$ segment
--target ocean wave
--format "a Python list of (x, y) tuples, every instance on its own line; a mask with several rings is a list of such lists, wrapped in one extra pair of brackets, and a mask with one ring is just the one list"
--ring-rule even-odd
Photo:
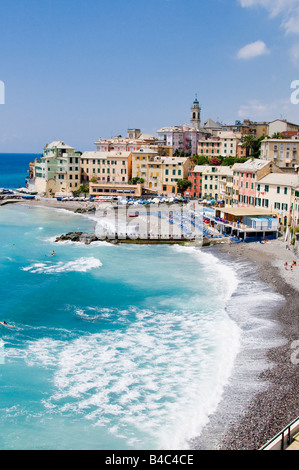
[(93, 257), (82, 257), (73, 261), (65, 262), (65, 263), (61, 261), (53, 264), (41, 263), (35, 263), (30, 266), (21, 268), (23, 270), (31, 273), (46, 274), (52, 274), (70, 272), (86, 272), (91, 270), (102, 266), (101, 261)]
[(171, 247), (175, 252), (187, 254), (198, 260), (204, 270), (206, 279), (210, 281), (211, 285), (217, 284), (218, 295), (219, 294), (226, 303), (236, 291), (239, 284), (239, 277), (234, 265), (230, 265), (226, 262), (221, 260), (213, 254), (195, 247), (191, 247), (176, 245), (172, 245)]
[[(132, 308), (135, 321), (124, 329), (107, 330), (100, 333), (80, 337), (68, 342), (53, 340), (46, 338), (28, 342), (27, 347), (23, 352), (26, 363), (32, 366), (40, 365), (53, 369), (53, 377), (54, 393), (43, 401), (45, 408), (57, 413), (83, 414), (94, 426), (105, 426), (115, 438), (124, 437), (126, 442), (133, 442), (137, 445), (142, 445), (144, 438), (153, 446), (167, 449), (188, 448), (187, 440), (198, 434), (219, 402), (224, 385), (230, 375), (234, 360), (239, 333), (232, 322), (224, 315), (219, 314), (214, 320), (197, 312), (177, 311), (168, 313)], [(101, 313), (111, 315), (111, 308)], [(90, 313), (100, 313), (96, 310), (90, 310)], [(79, 316), (87, 313), (78, 311)]]

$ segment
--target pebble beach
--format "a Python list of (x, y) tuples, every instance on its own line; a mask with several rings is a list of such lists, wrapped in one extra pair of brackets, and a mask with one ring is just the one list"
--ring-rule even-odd
[[(220, 243), (202, 248), (209, 251), (216, 256), (226, 260), (240, 260), (250, 263), (255, 266), (257, 276), (271, 287), (285, 299), (283, 306), (272, 311), (273, 319), (281, 325), (282, 336), (285, 340), (283, 345), (269, 350), (267, 354), (268, 359), (272, 366), (268, 369), (262, 372), (260, 379), (267, 382), (267, 389), (256, 394), (244, 412), (237, 419), (225, 424), (224, 435), (217, 447), (218, 450), (257, 450), (292, 421), (299, 416), (299, 365), (291, 360), (294, 355), (294, 342), (299, 340), (299, 259), (292, 247), (290, 248), (283, 239), (279, 238), (265, 243), (242, 243), (238, 244)], [(23, 202), (27, 205), (33, 205), (63, 209), (74, 211), (77, 207), (86, 208), (86, 203), (70, 202), (63, 203), (53, 200)], [(296, 266), (290, 267), (295, 260)]]
[(299, 340), (299, 266), (290, 267), (294, 261), (299, 261), (294, 251), (280, 238), (264, 244), (258, 243), (253, 243), (233, 245), (223, 244), (212, 248), (217, 256), (223, 256), (235, 259), (240, 259), (255, 264), (258, 277), (264, 282), (271, 285), (273, 289), (285, 298), (285, 304), (272, 313), (273, 319), (281, 325), (281, 333), (285, 340), (283, 345), (269, 350), (267, 356), (272, 366), (261, 374), (260, 379), (267, 382), (267, 389), (256, 395), (237, 422), (229, 423), (218, 450), (258, 450), (278, 433), (282, 429), (299, 416), (299, 364), (291, 358), (297, 357), (294, 349), (294, 342)]

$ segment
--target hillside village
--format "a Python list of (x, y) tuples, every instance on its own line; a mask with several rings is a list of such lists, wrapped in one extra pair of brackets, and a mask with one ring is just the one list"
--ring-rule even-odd
[(138, 198), (155, 196), (174, 197), (181, 195), (189, 199), (196, 199), (217, 207), (234, 208), (263, 208), (272, 212), (278, 219), (281, 226), (298, 227), (299, 209), (299, 125), (278, 119), (271, 122), (236, 121), (234, 125), (226, 125), (209, 119), (201, 123), (201, 108), (196, 97), (191, 107), (190, 123), (176, 126), (163, 127), (157, 131), (157, 136), (141, 132), (141, 129), (128, 129), (126, 137), (100, 138), (94, 142), (95, 150), (82, 152), (59, 140), (46, 145), (42, 157), (29, 164), (28, 189), (48, 198), (69, 198), (84, 192), (94, 198), (117, 197)]

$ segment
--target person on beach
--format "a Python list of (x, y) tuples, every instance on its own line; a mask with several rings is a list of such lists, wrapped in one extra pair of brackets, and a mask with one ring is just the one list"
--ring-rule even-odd
[(287, 271), (288, 269), (288, 264), (289, 263), (285, 262), (284, 266)]
[(51, 255), (52, 256), (56, 255), (55, 254), (55, 251), (53, 251)]

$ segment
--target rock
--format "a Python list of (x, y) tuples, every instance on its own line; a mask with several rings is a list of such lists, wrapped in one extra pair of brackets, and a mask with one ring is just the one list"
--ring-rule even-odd
[(95, 212), (96, 210), (96, 208), (94, 207), (89, 207), (87, 208), (79, 208), (74, 211), (76, 213), (84, 213)]
[(68, 241), (77, 242), (81, 242), (87, 244), (100, 240), (95, 234), (91, 234), (82, 232), (70, 232), (66, 234), (64, 234), (56, 238), (55, 242)]

